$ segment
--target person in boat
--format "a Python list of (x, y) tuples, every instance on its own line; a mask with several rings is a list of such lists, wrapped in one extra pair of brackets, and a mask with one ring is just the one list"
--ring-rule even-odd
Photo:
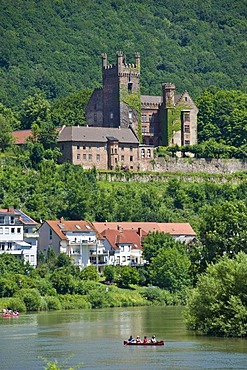
[(151, 339), (151, 343), (156, 343), (156, 341), (157, 343), (156, 338), (154, 334)]
[(148, 343), (148, 339), (147, 336), (144, 336), (143, 343)]
[(132, 343), (136, 341), (134, 339), (131, 334), (128, 340), (128, 342), (131, 342)]
[(136, 341), (136, 343), (141, 343), (141, 341), (140, 336), (137, 336)]

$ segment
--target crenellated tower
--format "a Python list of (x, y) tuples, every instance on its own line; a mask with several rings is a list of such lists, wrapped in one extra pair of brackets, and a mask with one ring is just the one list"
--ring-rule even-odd
[(137, 134), (138, 129), (138, 125), (140, 122), (141, 109), (140, 90), (140, 53), (135, 53), (135, 64), (126, 64), (126, 58), (122, 51), (116, 53), (116, 64), (108, 64), (107, 59), (107, 54), (102, 54), (102, 77), (103, 85), (102, 90), (103, 112), (103, 127), (128, 127), (131, 125)]

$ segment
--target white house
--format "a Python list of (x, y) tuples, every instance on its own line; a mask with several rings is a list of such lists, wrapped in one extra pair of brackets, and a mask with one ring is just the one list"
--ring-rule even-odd
[(143, 265), (142, 253), (141, 242), (141, 236), (138, 231), (132, 230), (119, 230), (107, 229), (102, 232), (102, 236), (105, 238), (104, 242), (106, 250), (109, 252), (109, 259), (108, 264), (112, 265), (131, 266)]
[(100, 271), (101, 267), (105, 265), (108, 259), (108, 253), (105, 251), (102, 237), (90, 222), (78, 220), (72, 221), (68, 221), (63, 219), (57, 220), (46, 220), (41, 226), (39, 230), (39, 238), (38, 249), (46, 254), (49, 248), (53, 249), (56, 255), (63, 253), (67, 254), (73, 261), (73, 263), (81, 269), (90, 265), (95, 265), (98, 271)]
[(7, 209), (0, 209), (0, 254), (7, 253), (11, 254), (15, 256), (20, 259), (24, 259), (25, 263), (29, 262), (33, 267), (37, 267), (37, 254), (38, 236), (37, 228), (38, 224), (21, 210), (17, 210), (13, 208), (9, 208)]

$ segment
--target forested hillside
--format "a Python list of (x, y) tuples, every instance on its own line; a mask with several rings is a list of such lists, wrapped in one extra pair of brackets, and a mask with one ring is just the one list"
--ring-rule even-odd
[(187, 89), (195, 99), (210, 85), (215, 85), (220, 88), (246, 91), (245, 69), (246, 65), (246, 28), (247, 3), (240, 0), (197, 0), (174, 1), (170, 0), (89, 0), (6, 0), (0, 0), (0, 35), (1, 39), (0, 72), (1, 85), (0, 100), (6, 106), (17, 106), (29, 95), (43, 91), (48, 99), (60, 99), (85, 88), (99, 87), (101, 83), (101, 53), (108, 53), (109, 62), (115, 62), (115, 52), (122, 49), (126, 54), (128, 62), (132, 63), (135, 51), (141, 52), (141, 72), (142, 94), (161, 94), (161, 82), (170, 81), (174, 82), (180, 92)]

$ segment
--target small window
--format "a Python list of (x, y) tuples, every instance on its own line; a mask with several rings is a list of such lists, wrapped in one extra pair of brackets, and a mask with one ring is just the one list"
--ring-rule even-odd
[(147, 120), (147, 115), (146, 114), (142, 114), (142, 122), (146, 122)]
[(185, 125), (184, 128), (184, 132), (189, 133), (190, 133), (190, 126), (189, 125)]
[(190, 122), (190, 113), (185, 113), (184, 116), (184, 121), (186, 122)]
[(50, 241), (52, 238), (52, 229), (50, 227), (50, 231), (49, 235)]
[(21, 232), (21, 228), (17, 228), (17, 233), (20, 234)]
[(86, 160), (86, 154), (83, 154), (83, 160)]
[(141, 157), (144, 158), (145, 158), (145, 149), (141, 149)]
[(117, 154), (117, 148), (115, 148), (115, 154)]
[(91, 150), (92, 148), (91, 144), (90, 146), (89, 144), (88, 149)]
[(100, 161), (100, 154), (97, 154), (96, 159), (98, 161)]
[(118, 161), (116, 157), (115, 159), (115, 163), (119, 162)]
[(80, 149), (80, 145), (77, 145), (77, 149)]
[(0, 234), (3, 234), (3, 227), (0, 227)]
[(121, 156), (121, 161), (124, 161), (124, 155)]
[(130, 156), (130, 160), (132, 163), (133, 160), (133, 156)]
[(147, 158), (150, 158), (151, 157), (151, 153), (150, 149), (147, 149)]
[(142, 133), (145, 134), (146, 132), (146, 127), (144, 126), (142, 126)]
[(0, 224), (4, 224), (4, 216), (0, 216)]
[(92, 161), (92, 154), (89, 154), (88, 159), (90, 161)]
[(79, 161), (80, 158), (80, 154), (77, 154), (77, 158)]
[(84, 151), (86, 149), (86, 145), (84, 143), (83, 148)]
[(15, 234), (15, 228), (11, 228), (11, 234)]
[(190, 140), (185, 140), (185, 145), (190, 145)]
[(186, 95), (185, 98), (186, 103), (188, 99)]
[(7, 226), (5, 229), (5, 234), (9, 234), (9, 228)]
[(133, 151), (133, 147), (131, 145), (130, 149), (131, 153)]

